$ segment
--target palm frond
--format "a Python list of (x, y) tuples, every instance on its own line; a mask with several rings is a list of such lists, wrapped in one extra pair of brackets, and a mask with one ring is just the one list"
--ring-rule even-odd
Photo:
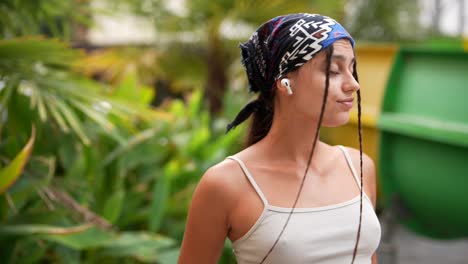
[(120, 106), (115, 102), (99, 94), (103, 90), (103, 86), (70, 72), (71, 66), (81, 57), (80, 52), (69, 48), (62, 41), (37, 38), (20, 38), (0, 41), (0, 81), (4, 82), (4, 87), (0, 92), (0, 99), (2, 110), (9, 105), (9, 102), (12, 92), (30, 101), (29, 107), (32, 111), (36, 111), (42, 123), (52, 120), (63, 133), (72, 132), (80, 138), (81, 142), (87, 145), (91, 142), (84, 125), (85, 120), (93, 121), (100, 127), (102, 132), (106, 133), (116, 140), (121, 142), (121, 137), (112, 122), (111, 117), (123, 118), (129, 114), (138, 114), (137, 110), (124, 106)]

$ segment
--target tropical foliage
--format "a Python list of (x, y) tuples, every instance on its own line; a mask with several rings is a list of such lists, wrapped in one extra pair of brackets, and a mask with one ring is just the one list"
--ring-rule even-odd
[[(65, 263), (86, 262), (112, 262), (118, 257), (125, 260), (174, 263), (177, 255), (177, 246), (182, 237), (186, 212), (192, 191), (203, 171), (238, 147), (241, 129), (224, 136), (225, 120), (211, 121), (208, 113), (202, 109), (202, 94), (199, 90), (191, 96), (187, 104), (178, 99), (157, 111), (142, 108), (148, 98), (140, 97), (140, 102), (136, 102), (138, 89), (129, 82), (119, 88), (123, 96), (103, 97), (100, 93), (101, 86), (67, 71), (60, 62), (70, 62), (75, 53), (56, 41), (33, 39), (4, 40), (0, 45), (2, 78), (5, 84), (1, 92), (3, 118), (1, 156), (3, 165), (0, 184), (3, 198), (0, 207), (2, 258), (15, 263), (21, 258), (21, 262), (56, 261)], [(121, 102), (123, 97), (130, 97), (133, 104)], [(6, 70), (16, 68), (15, 74)]]
[[(147, 108), (152, 95), (137, 85), (130, 74), (114, 88), (97, 83), (72, 70), (79, 68), (84, 54), (69, 47), (66, 42), (39, 37), (24, 36), (44, 32), (39, 28), (34, 29), (24, 22), (2, 24), (3, 39), (0, 43), (0, 165), (0, 258), (7, 263), (28, 263), (47, 262), (70, 263), (122, 263), (144, 262), (175, 263), (185, 224), (186, 211), (192, 191), (203, 171), (238, 147), (241, 129), (224, 136), (225, 119), (211, 120), (208, 112), (202, 108), (202, 92), (198, 89), (187, 101), (175, 100), (157, 110)], [(11, 1), (1, 5), (3, 9), (31, 16), (31, 24), (45, 25), (48, 33), (58, 14), (48, 10), (56, 8), (41, 1)], [(62, 30), (57, 30), (58, 38), (66, 39)]]

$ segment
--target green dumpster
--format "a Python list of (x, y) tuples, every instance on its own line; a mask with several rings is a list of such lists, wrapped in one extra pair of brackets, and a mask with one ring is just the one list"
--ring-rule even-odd
[(441, 239), (468, 237), (468, 54), (461, 51), (432, 51), (401, 49), (397, 56), (387, 85), (381, 114), (377, 125), (381, 132), (379, 155), (379, 174), (382, 194), (385, 208), (395, 205), (406, 212), (401, 220), (404, 225), (420, 234)]

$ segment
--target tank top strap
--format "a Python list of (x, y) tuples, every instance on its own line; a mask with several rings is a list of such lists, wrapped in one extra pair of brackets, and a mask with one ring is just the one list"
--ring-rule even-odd
[(249, 181), (252, 186), (255, 190), (265, 206), (269, 205), (268, 204), (268, 202), (265, 196), (258, 185), (255, 181), (252, 175), (245, 165), (243, 161), (240, 159), (234, 156), (229, 156), (228, 159), (231, 159), (235, 161), (239, 164), (245, 175)]
[(339, 147), (343, 153), (349, 167), (357, 183), (358, 187), (359, 189), (360, 187), (360, 179), (356, 170), (355, 169), (350, 156), (347, 150), (344, 146), (338, 145), (338, 149)]

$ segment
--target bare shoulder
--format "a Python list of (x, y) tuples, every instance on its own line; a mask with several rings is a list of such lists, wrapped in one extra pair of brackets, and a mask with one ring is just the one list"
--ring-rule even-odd
[(226, 189), (234, 188), (236, 187), (234, 183), (238, 180), (242, 173), (240, 168), (236, 161), (230, 159), (226, 159), (214, 165), (207, 170), (202, 177), (202, 181), (208, 184), (212, 184), (217, 186), (215, 187), (222, 187)]
[(242, 176), (242, 172), (240, 168), (235, 161), (229, 159), (225, 159), (211, 167), (205, 172), (200, 181), (197, 187), (197, 192), (205, 194), (211, 194), (212, 198), (222, 199), (226, 204), (230, 204), (237, 197), (237, 193), (239, 189), (239, 183), (238, 179)]
[(225, 160), (215, 165), (207, 170), (202, 177), (194, 192), (190, 206), (178, 263), (216, 263), (221, 255), (225, 239), (229, 231), (230, 226), (229, 219), (229, 214), (239, 194), (238, 195), (236, 180), (239, 176), (239, 170), (234, 162), (229, 160)]
[[(374, 161), (367, 154), (363, 152), (362, 155), (362, 161), (363, 179), (364, 189), (375, 206), (376, 200), (376, 171)], [(355, 169), (359, 176), (360, 174), (360, 150), (349, 147), (346, 147), (353, 163)]]
[[(363, 152), (362, 155), (363, 166), (363, 170), (364, 174), (368, 174), (370, 176), (374, 176), (375, 178), (375, 165), (373, 160), (367, 154)], [(349, 147), (346, 147), (350, 156), (354, 166), (358, 172), (359, 173), (360, 168), (359, 163), (360, 165), (360, 151), (357, 149)]]

